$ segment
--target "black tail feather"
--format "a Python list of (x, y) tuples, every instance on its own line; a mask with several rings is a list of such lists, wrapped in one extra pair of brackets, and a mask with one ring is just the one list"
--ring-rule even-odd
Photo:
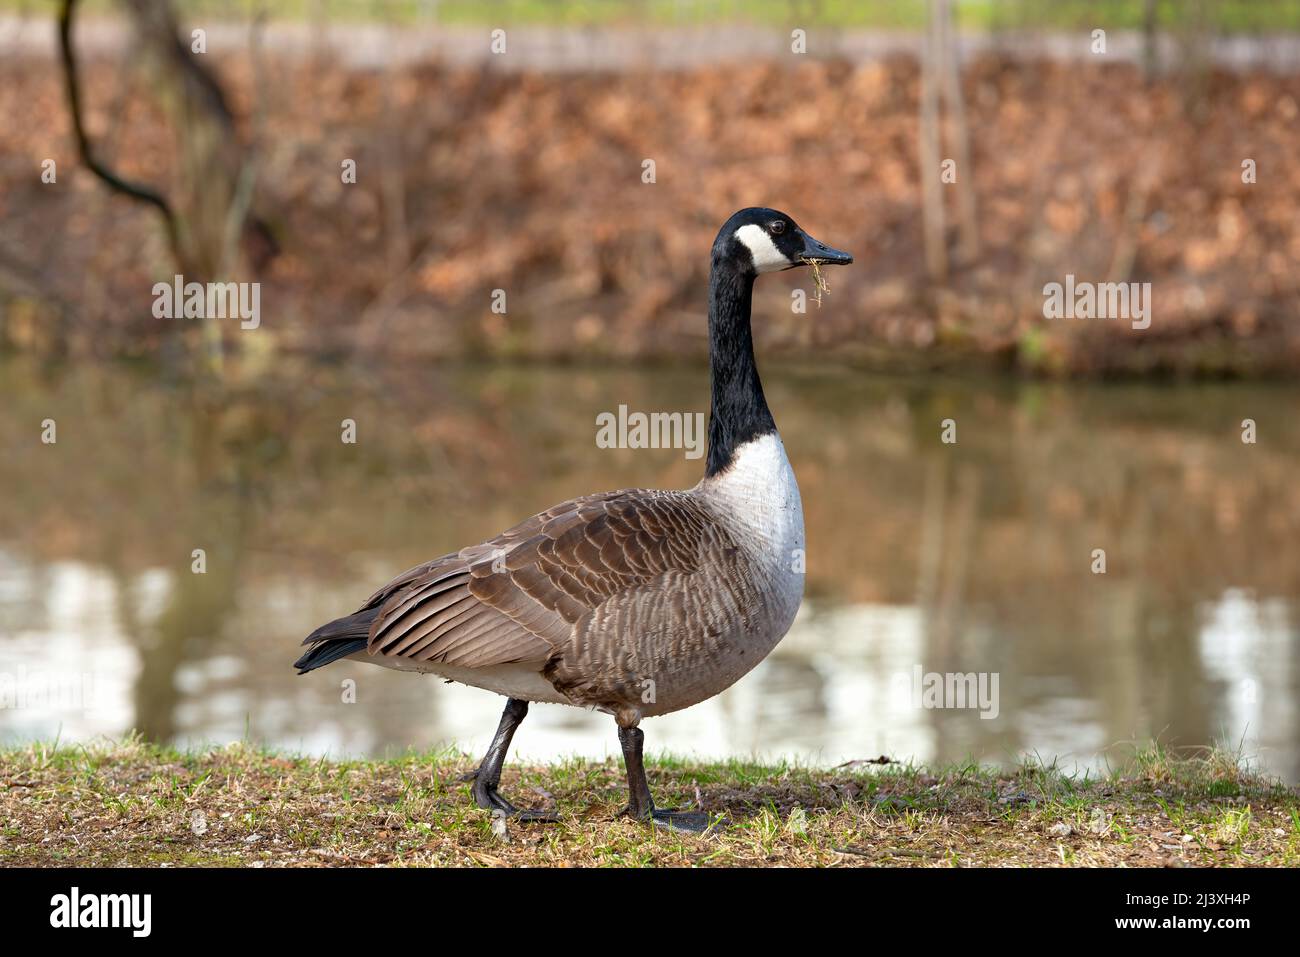
[(367, 608), (352, 615), (331, 621), (312, 632), (302, 643), (313, 645), (293, 664), (298, 669), (300, 675), (365, 649), (368, 644), (369, 626), (378, 613), (378, 608)]
[(303, 674), (365, 649), (368, 643), (366, 639), (352, 639), (350, 640), (329, 640), (315, 646), (294, 662), (294, 667), (299, 668), (299, 674)]

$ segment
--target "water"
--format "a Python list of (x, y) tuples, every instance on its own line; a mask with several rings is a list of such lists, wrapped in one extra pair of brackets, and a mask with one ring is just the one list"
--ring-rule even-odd
[[(804, 494), (808, 544), (807, 601), (791, 633), (763, 665), (727, 693), (690, 711), (646, 722), (648, 747), (704, 756), (790, 757), (823, 765), (886, 754), (899, 759), (1012, 763), (1026, 752), (1081, 768), (1120, 762), (1132, 741), (1188, 746), (1227, 741), (1285, 780), (1300, 781), (1300, 635), (1296, 599), (1300, 592), (1300, 428), (1295, 389), (1285, 385), (1079, 386), (875, 377), (849, 371), (772, 367), (764, 380)], [(0, 365), (0, 731), (5, 742), (114, 736), (131, 729), (178, 744), (249, 739), (313, 753), (376, 755), (451, 743), (479, 752), (493, 732), (503, 702), (489, 693), (346, 661), (301, 678), (290, 668), (302, 637), (318, 623), (350, 611), (396, 571), (496, 532), (540, 509), (582, 492), (637, 485), (689, 487), (703, 468), (680, 451), (597, 449), (595, 415), (616, 409), (706, 411), (705, 369), (284, 366), (260, 378), (247, 371), (218, 392), (165, 381), (155, 369), (83, 364), (51, 370), (13, 361)], [(574, 709), (537, 704), (515, 741), (519, 754), (536, 759), (617, 753), (611, 719)], [(930, 673), (976, 673), (997, 681), (997, 696), (981, 708), (918, 708), (915, 687)], [(1258, 443), (1241, 443), (1242, 419), (1257, 420)], [(956, 420), (956, 445), (938, 441), (945, 418)], [(342, 419), (356, 420), (357, 444), (340, 441)], [(42, 420), (55, 420), (57, 443), (41, 444)], [(206, 574), (191, 573), (194, 549), (205, 550)], [(1094, 574), (1094, 549), (1105, 549), (1106, 574)], [(355, 679), (355, 703), (345, 702), (344, 679)]]

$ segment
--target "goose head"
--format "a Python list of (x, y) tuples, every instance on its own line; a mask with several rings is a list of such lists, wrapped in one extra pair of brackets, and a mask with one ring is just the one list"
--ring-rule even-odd
[(741, 271), (752, 275), (789, 269), (816, 262), (820, 264), (846, 265), (853, 262), (852, 254), (830, 247), (806, 233), (788, 214), (770, 208), (750, 207), (736, 212), (722, 227), (713, 246), (714, 265), (731, 265)]

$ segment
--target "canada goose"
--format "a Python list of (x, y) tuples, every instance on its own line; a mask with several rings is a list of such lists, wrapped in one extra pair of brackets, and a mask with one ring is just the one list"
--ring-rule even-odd
[(692, 489), (681, 491), (635, 489), (588, 495), (550, 508), (494, 538), (412, 568), (381, 588), (355, 613), (325, 624), (304, 639), (312, 647), (294, 663), (302, 674), (344, 657), (402, 670), (425, 672), (501, 694), (509, 699), (489, 750), (472, 778), (476, 804), (525, 820), (552, 820), (552, 814), (518, 809), (497, 792), (505, 754), (530, 702), (551, 702), (597, 709), (615, 716), (626, 767), (630, 816), (684, 830), (702, 830), (709, 822), (703, 814), (656, 809), (642, 763), (641, 719), (677, 711), (719, 694), (759, 663), (788, 631), (802, 599), (804, 531), (800, 494), (761, 386), (753, 352), (750, 316), (755, 276), (807, 264), (848, 264), (853, 258), (810, 237), (786, 214), (767, 208), (746, 208), (726, 221), (713, 244), (709, 296), (711, 408), (706, 476)]

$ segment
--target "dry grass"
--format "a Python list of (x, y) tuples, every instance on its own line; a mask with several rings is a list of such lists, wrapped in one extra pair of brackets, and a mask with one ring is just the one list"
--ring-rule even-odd
[(821, 265), (819, 260), (806, 258), (802, 261), (810, 267), (814, 282), (815, 294), (815, 300), (820, 308), (822, 302), (823, 293), (829, 292), (829, 287), (821, 271)]
[(631, 865), (794, 866), (928, 865), (1295, 866), (1300, 863), (1300, 794), (1256, 775), (1233, 756), (1215, 752), (1180, 758), (1158, 749), (1139, 751), (1124, 769), (1097, 779), (1031, 763), (1009, 773), (964, 765), (933, 772), (915, 767), (858, 763), (829, 770), (735, 762), (709, 765), (662, 758), (651, 765), (651, 782), (662, 805), (699, 806), (726, 819), (725, 827), (707, 837), (663, 833), (614, 817), (624, 798), (621, 768), (614, 762), (575, 761), (508, 771), (502, 789), (522, 804), (556, 806), (564, 819), (557, 825), (509, 825), (504, 831), (471, 803), (460, 777), (474, 762), (458, 752), (412, 755), (390, 761), (337, 761), (275, 755), (244, 744), (182, 753), (131, 740), (98, 746), (54, 747), (39, 745), (0, 751), (0, 865), (266, 866), (400, 865), (541, 866)]

